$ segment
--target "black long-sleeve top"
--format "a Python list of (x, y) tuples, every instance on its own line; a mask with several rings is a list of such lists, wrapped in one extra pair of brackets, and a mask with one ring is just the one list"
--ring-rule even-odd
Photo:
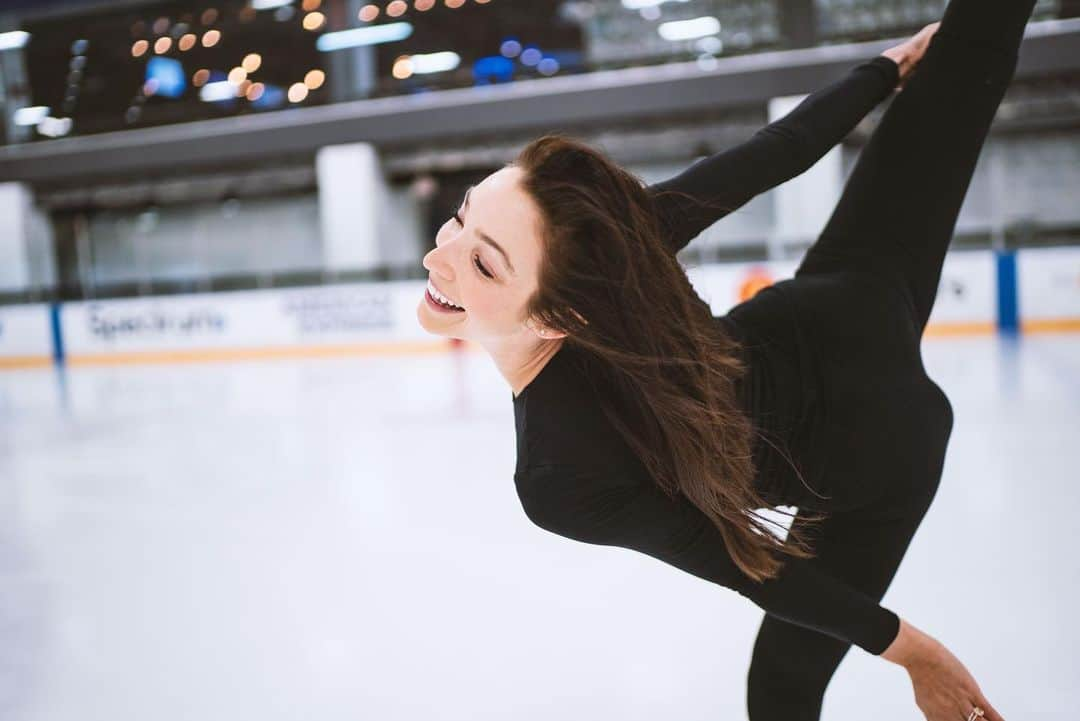
[[(558, 535), (594, 544), (618, 546), (645, 553), (694, 575), (737, 591), (772, 615), (852, 643), (875, 655), (884, 651), (899, 632), (899, 617), (869, 596), (801, 559), (787, 558), (779, 577), (757, 584), (735, 565), (715, 524), (681, 493), (672, 500), (660, 489), (603, 414), (581, 373), (587, 372), (580, 353), (565, 343), (518, 396), (513, 397), (517, 444), (515, 483), (525, 513), (536, 525)], [(854, 67), (845, 77), (809, 95), (788, 114), (760, 129), (746, 142), (703, 159), (672, 178), (649, 187), (653, 190), (675, 189), (720, 207), (707, 208), (672, 196), (659, 196), (657, 206), (672, 252), (677, 252), (709, 225), (756, 196), (804, 172), (847, 135), (867, 113), (890, 94), (900, 78), (897, 64), (882, 55)], [(723, 329), (745, 340), (774, 337), (777, 342), (753, 344), (749, 374), (739, 388), (739, 399), (757, 427), (784, 435), (811, 486), (821, 477), (813, 419), (806, 416), (814, 398), (816, 379), (811, 370), (787, 299), (767, 288), (717, 322)], [(814, 499), (769, 444), (755, 448), (756, 483), (764, 498), (774, 504), (809, 505)], [(789, 431), (795, 426), (804, 429), (802, 437)]]

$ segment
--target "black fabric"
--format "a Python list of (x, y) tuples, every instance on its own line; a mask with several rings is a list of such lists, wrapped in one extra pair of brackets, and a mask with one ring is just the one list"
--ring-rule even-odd
[[(718, 329), (742, 340), (751, 372), (739, 387), (739, 399), (764, 438), (755, 448), (758, 487), (770, 503), (804, 509), (830, 513), (814, 539), (816, 558), (788, 560), (778, 579), (754, 584), (734, 565), (714, 524), (684, 497), (667, 498), (598, 409), (587, 356), (567, 342), (513, 401), (517, 439), (516, 488), (527, 516), (542, 529), (585, 542), (633, 549), (742, 594), (766, 611), (754, 648), (748, 683), (750, 719), (818, 719), (825, 686), (851, 644), (880, 655), (897, 636), (899, 616), (879, 603), (936, 492), (953, 423), (952, 404), (924, 371), (919, 347), (946, 250), (983, 141), (1015, 69), (1020, 40), (1035, 0), (987, 4), (972, 0), (951, 0), (939, 29), (917, 69), (893, 99), (846, 182), (836, 211), (792, 278), (775, 283), (716, 319)], [(674, 252), (728, 210), (704, 209), (659, 191), (675, 189), (730, 209), (804, 171), (894, 89), (899, 69), (889, 58), (879, 57), (854, 67), (845, 78), (809, 96), (791, 113), (758, 132), (744, 145), (713, 155), (651, 189)]]

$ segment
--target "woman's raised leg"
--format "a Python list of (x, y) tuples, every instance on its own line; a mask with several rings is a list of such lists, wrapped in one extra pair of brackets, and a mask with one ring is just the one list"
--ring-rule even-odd
[(997, 109), (1014, 74), (1023, 31), (1037, 0), (950, 0), (938, 30), (901, 91), (895, 95), (847, 179), (840, 200), (816, 243), (811, 247), (794, 275), (852, 269), (867, 270), (898, 284), (910, 300), (920, 335), (934, 303), (943, 260), (980, 153)]

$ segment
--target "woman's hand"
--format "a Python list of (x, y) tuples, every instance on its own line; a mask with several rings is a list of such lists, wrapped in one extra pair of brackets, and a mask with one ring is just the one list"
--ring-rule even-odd
[(982, 709), (985, 715), (975, 721), (1004, 721), (1004, 719), (988, 702), (968, 670), (943, 644), (901, 619), (901, 628), (896, 640), (881, 656), (901, 665), (908, 671), (913, 686), (916, 703), (928, 721), (966, 721), (976, 706)]
[(903, 43), (880, 53), (898, 63), (900, 74), (897, 89), (902, 88), (910, 74), (924, 55), (931, 38), (937, 31), (940, 25), (940, 20), (924, 27), (915, 35)]

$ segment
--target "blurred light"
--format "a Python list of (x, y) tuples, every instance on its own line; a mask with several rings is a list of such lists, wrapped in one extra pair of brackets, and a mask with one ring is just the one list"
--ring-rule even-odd
[(86, 61), (86, 56), (78, 55), (73, 57), (69, 63), (69, 68), (74, 71), (77, 70), (81, 70), (85, 67)]
[(444, 4), (449, 8), (454, 9), (460, 8), (464, 4), (464, 0), (444, 0)]
[(723, 41), (714, 35), (699, 39), (695, 44), (696, 48), (705, 53), (715, 54), (720, 52), (723, 48)]
[(548, 76), (555, 74), (560, 68), (558, 61), (553, 58), (543, 58), (537, 65), (537, 70), (542, 74)]
[(160, 35), (165, 33), (169, 27), (170, 21), (168, 17), (158, 17), (153, 24), (152, 28), (155, 33)]
[(422, 12), (430, 10), (435, 4), (435, 0), (414, 0), (414, 10)]
[(282, 105), (285, 101), (285, 93), (281, 88), (276, 86), (267, 84), (264, 87), (262, 94), (257, 98), (251, 102), (254, 109), (267, 109), (276, 107)]
[(178, 48), (182, 51), (186, 51), (192, 48), (196, 44), (197, 38), (194, 34), (189, 33), (182, 36), (178, 42)]
[(361, 8), (358, 14), (358, 19), (365, 22), (370, 22), (376, 19), (379, 14), (379, 10), (378, 6), (369, 3)]
[(289, 20), (294, 16), (295, 12), (294, 8), (291, 6), (284, 6), (276, 10), (274, 14), (275, 21), (284, 22)]
[(243, 79), (239, 84), (235, 84), (235, 95), (238, 97), (244, 97), (247, 93), (250, 88), (253, 84), (250, 79)]
[(256, 17), (256, 10), (249, 6), (243, 6), (238, 12), (237, 16), (241, 23), (245, 23), (252, 22)]
[(392, 66), (391, 73), (394, 78), (401, 80), (412, 76), (413, 70), (411, 59), (409, 56), (401, 56), (395, 60)]
[(0, 33), (0, 50), (5, 50), (22, 48), (29, 41), (30, 34), (24, 31), (12, 31)]
[(713, 56), (709, 54), (704, 54), (697, 57), (696, 64), (701, 70), (713, 70), (718, 67), (719, 61)]
[(212, 7), (205, 10), (200, 16), (200, 20), (203, 25), (209, 25), (216, 21), (218, 17), (218, 11)]
[(157, 54), (163, 54), (171, 48), (172, 42), (169, 37), (159, 37), (154, 44), (154, 49)]
[(77, 39), (72, 43), (71, 50), (72, 54), (77, 55), (84, 54), (88, 46), (88, 40), (84, 39)]
[(322, 86), (325, 81), (325, 73), (319, 69), (312, 69), (305, 75), (303, 83), (310, 89), (313, 90)]
[(251, 7), (257, 10), (266, 10), (278, 8), (289, 5), (294, 1), (292, 0), (251, 0)]
[(40, 122), (47, 116), (51, 109), (47, 106), (30, 106), (15, 110), (13, 114), (13, 121), (15, 125), (23, 126), (36, 125)]
[(238, 85), (246, 79), (247, 75), (247, 71), (241, 67), (233, 67), (228, 74), (228, 82)]
[(58, 118), (47, 116), (41, 120), (37, 126), (38, 132), (49, 137), (56, 137), (67, 134), (70, 130), (72, 126), (72, 122), (71, 118)]
[(202, 43), (204, 47), (211, 47), (217, 44), (221, 37), (220, 31), (214, 29), (206, 31), (202, 37)]
[(621, 0), (623, 8), (630, 10), (640, 10), (646, 8), (656, 7), (665, 3), (666, 2), (680, 2), (684, 3), (690, 0)]
[(489, 84), (490, 78), (494, 77), (496, 82), (508, 82), (512, 80), (514, 71), (514, 63), (509, 59), (500, 55), (478, 58), (473, 64), (473, 73), (474, 83), (481, 85)]
[(655, 6), (650, 6), (640, 9), (639, 13), (642, 18), (648, 21), (654, 21), (659, 19), (662, 15), (661, 10)]
[(125, 113), (125, 121), (129, 123), (133, 123), (138, 119), (141, 114), (141, 108), (132, 106), (134, 107), (129, 107)]
[(246, 98), (250, 101), (254, 101), (259, 99), (262, 95), (264, 91), (264, 85), (258, 82), (253, 84), (247, 89)]
[(179, 60), (172, 58), (163, 58), (159, 57), (150, 59), (147, 65), (146, 74), (148, 79), (152, 79), (157, 83), (156, 94), (174, 98), (180, 97), (186, 89), (186, 79), (183, 66)]
[(321, 0), (302, 0), (301, 6), (302, 10), (306, 12), (310, 12), (318, 9), (322, 4)]
[(520, 54), (520, 62), (525, 65), (530, 66), (536, 65), (543, 57), (541, 52), (537, 47), (529, 46)]
[(500, 47), (500, 53), (504, 56), (510, 58), (517, 57), (521, 52), (522, 48), (521, 43), (514, 39), (510, 39), (503, 42)]
[(235, 85), (225, 81), (217, 81), (207, 83), (201, 88), (200, 95), (201, 100), (207, 102), (212, 102), (226, 100), (235, 97)]
[(132, 46), (131, 53), (133, 57), (139, 57), (146, 53), (149, 46), (149, 43), (145, 40), (137, 40)]
[(302, 83), (295, 83), (288, 89), (288, 98), (290, 102), (296, 103), (301, 101), (307, 97), (308, 93), (308, 88)]
[(345, 48), (370, 45), (401, 40), (410, 36), (414, 29), (410, 22), (398, 22), (368, 27), (356, 28), (323, 34), (316, 40), (316, 48), (324, 53)]
[(386, 14), (390, 17), (399, 17), (407, 11), (408, 7), (407, 3), (402, 0), (393, 0), (386, 6)]
[(311, 12), (304, 17), (302, 23), (304, 29), (311, 31), (319, 29), (325, 22), (326, 18), (321, 12)]
[(249, 73), (255, 72), (261, 65), (261, 56), (257, 53), (250, 53), (244, 57), (241, 63), (242, 68)]
[(192, 84), (197, 87), (201, 87), (209, 80), (210, 74), (209, 70), (205, 69), (199, 69), (192, 75)]
[(662, 23), (657, 29), (661, 37), (669, 41), (676, 41), (692, 39), (715, 34), (720, 32), (721, 26), (718, 19), (709, 15), (687, 20)]
[(158, 79), (152, 77), (145, 80), (142, 87), (143, 94), (147, 96), (152, 96), (157, 92), (160, 82)]
[(413, 72), (417, 74), (427, 74), (447, 71), (457, 68), (460, 63), (460, 56), (451, 50), (432, 53), (422, 54), (415, 54), (410, 57)]

